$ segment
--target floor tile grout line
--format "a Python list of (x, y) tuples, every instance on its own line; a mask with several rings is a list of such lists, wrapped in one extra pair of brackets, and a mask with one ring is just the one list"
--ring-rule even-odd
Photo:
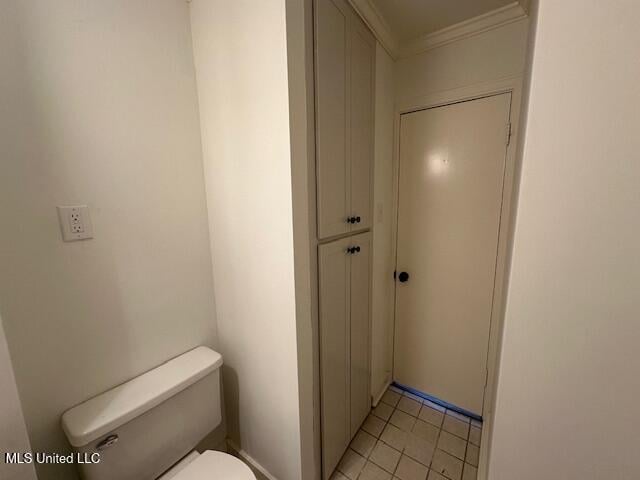
[[(482, 424), (478, 426), (473, 425), (470, 417), (463, 416), (468, 419), (466, 422), (455, 415), (448, 415), (449, 409), (444, 408), (444, 412), (438, 409), (433, 408), (425, 399), (420, 398), (419, 400), (413, 395), (409, 395), (405, 392), (401, 393), (391, 390), (400, 397), (395, 406), (381, 400), (381, 403), (392, 410), (386, 419), (379, 416), (374, 413), (379, 404), (369, 412), (369, 416), (371, 415), (380, 421), (383, 425), (378, 436), (364, 430), (363, 426), (366, 421), (366, 418), (356, 434), (363, 432), (373, 437), (376, 441), (374, 445), (367, 456), (362, 455), (358, 452), (352, 449), (350, 444), (346, 451), (353, 450), (354, 453), (364, 459), (365, 463), (370, 462), (383, 471), (391, 474), (392, 480), (396, 478), (396, 474), (402, 457), (404, 456), (427, 468), (427, 478), (431, 471), (441, 474), (432, 469), (433, 463), (433, 458), (437, 450), (439, 450), (455, 459), (461, 460), (455, 456), (437, 447), (443, 431), (455, 437), (465, 441), (465, 452), (462, 461), (463, 475), (466, 465), (478, 468), (466, 462), (466, 458), (470, 443), (471, 428), (473, 426), (482, 430)], [(390, 422), (396, 410), (414, 418), (417, 423), (418, 420), (438, 429), (434, 449), (431, 459), (428, 466), (421, 462), (404, 453), (406, 449), (406, 441), (400, 450), (382, 440), (382, 435), (389, 424), (406, 434), (412, 434), (415, 423), (411, 430), (407, 431), (396, 425)], [(401, 454), (392, 473), (388, 471), (370, 459), (371, 455), (379, 442), (381, 442), (386, 446), (395, 451)], [(444, 421), (447, 415), (453, 419), (467, 424), (468, 430), (466, 439), (444, 429)], [(430, 422), (424, 420), (419, 417), (421, 412), (424, 407), (434, 410), (443, 414), (443, 418), (439, 427)], [(416, 415), (398, 408), (399, 403), (404, 397), (409, 398), (420, 405)], [(363, 469), (357, 474), (356, 479), (360, 479), (364, 469), (363, 465)], [(347, 475), (338, 468), (333, 472), (337, 471), (345, 476)], [(449, 480), (451, 478), (445, 477)], [(423, 441), (429, 442), (423, 439)]]

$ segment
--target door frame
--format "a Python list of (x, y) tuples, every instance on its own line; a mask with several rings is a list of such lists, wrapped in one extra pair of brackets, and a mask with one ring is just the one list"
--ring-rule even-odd
[[(397, 266), (397, 244), (399, 200), (400, 136), (400, 121), (403, 114), (474, 100), (489, 96), (511, 93), (510, 121), (511, 125), (511, 140), (506, 149), (504, 181), (502, 197), (502, 210), (500, 219), (495, 280), (494, 285), (487, 364), (487, 384), (485, 388), (483, 411), (483, 424), (478, 474), (480, 480), (487, 478), (487, 470), (493, 430), (493, 422), (498, 372), (505, 313), (507, 288), (517, 197), (517, 180), (519, 176), (519, 159), (516, 154), (517, 150), (522, 98), (523, 76), (519, 75), (498, 80), (450, 90), (436, 92), (423, 96), (397, 101), (394, 116), (393, 193), (392, 216), (392, 263)], [(395, 337), (397, 281), (393, 295), (394, 308), (392, 322), (393, 333)]]

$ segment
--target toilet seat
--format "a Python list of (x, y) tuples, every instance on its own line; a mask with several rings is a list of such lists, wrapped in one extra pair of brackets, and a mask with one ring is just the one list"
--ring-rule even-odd
[(208, 450), (199, 455), (183, 469), (173, 477), (173, 480), (256, 480), (256, 478), (248, 466), (239, 459), (226, 453)]

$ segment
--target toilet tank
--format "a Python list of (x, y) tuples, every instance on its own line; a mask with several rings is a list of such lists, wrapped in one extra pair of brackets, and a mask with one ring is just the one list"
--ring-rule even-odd
[(99, 453), (99, 463), (78, 463), (82, 477), (87, 480), (151, 480), (156, 478), (187, 454), (209, 433), (221, 423), (220, 372), (222, 356), (207, 347), (198, 347), (157, 367), (150, 371), (81, 404), (65, 412), (62, 417), (62, 426), (79, 459), (88, 462)]

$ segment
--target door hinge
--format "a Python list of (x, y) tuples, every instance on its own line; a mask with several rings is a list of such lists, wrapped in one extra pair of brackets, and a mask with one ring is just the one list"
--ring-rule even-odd
[(509, 146), (511, 142), (512, 134), (512, 125), (509, 121), (509, 123), (507, 123), (506, 136), (506, 145)]

